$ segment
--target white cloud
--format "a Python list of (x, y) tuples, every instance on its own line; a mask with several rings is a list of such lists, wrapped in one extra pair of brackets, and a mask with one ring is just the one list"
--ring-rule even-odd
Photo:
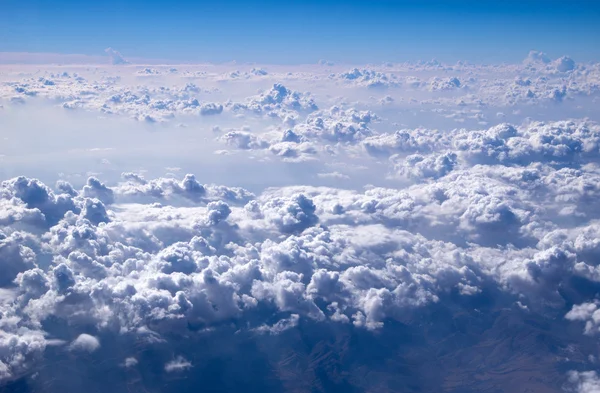
[(279, 334), (287, 330), (295, 327), (298, 325), (299, 317), (297, 314), (293, 314), (287, 319), (282, 319), (278, 321), (272, 326), (264, 325), (258, 327), (254, 330), (261, 333)]
[(192, 367), (192, 364), (181, 356), (178, 356), (178, 357), (171, 361), (165, 364), (164, 368), (166, 372), (170, 373), (177, 372), (181, 372), (186, 370)]
[(138, 364), (138, 360), (134, 357), (129, 357), (125, 359), (123, 363), (123, 366), (127, 368), (134, 367)]
[(580, 393), (596, 393), (600, 392), (600, 378), (595, 371), (588, 371), (582, 372), (570, 371), (568, 375), (569, 379), (570, 388), (575, 392)]
[(69, 346), (70, 350), (74, 351), (78, 351), (93, 352), (100, 348), (100, 341), (95, 337), (91, 335), (83, 333), (78, 336)]
[[(155, 373), (157, 382), (180, 380), (191, 367), (206, 371), (211, 359), (235, 359), (241, 341), (252, 347), (252, 362), (267, 358), (276, 380), (284, 380), (291, 367), (323, 367), (310, 356), (331, 360), (341, 376), (360, 372), (327, 356), (329, 347), (342, 357), (356, 349), (387, 364), (416, 364), (412, 352), (421, 354), (443, 374), (464, 371), (467, 378), (492, 375), (510, 383), (493, 365), (504, 345), (497, 328), (518, 341), (509, 351), (520, 361), (501, 358), (497, 363), (542, 368), (552, 379), (581, 392), (594, 391), (598, 377), (588, 370), (599, 327), (597, 298), (599, 242), (600, 126), (591, 101), (597, 99), (600, 68), (532, 52), (526, 64), (481, 66), (434, 62), (374, 65), (350, 69), (333, 65), (298, 68), (219, 65), (142, 66), (25, 70), (22, 75), (2, 73), (0, 91), (6, 113), (0, 120), (4, 132), (0, 155), (0, 284), (0, 381), (12, 381), (37, 371), (44, 382), (46, 367), (75, 367), (86, 351), (101, 359), (89, 366), (116, 365), (121, 373), (148, 384), (147, 370), (164, 370), (168, 376)], [(450, 358), (471, 359), (474, 353), (489, 360), (482, 372), (466, 363), (449, 372)], [(410, 337), (414, 347), (405, 348), (395, 331)], [(487, 345), (500, 348), (495, 355), (486, 355)], [(14, 96), (25, 104), (19, 108), (9, 102)], [(227, 147), (227, 156), (213, 153)]]
[(105, 49), (105, 51), (108, 55), (110, 57), (111, 63), (111, 64), (115, 65), (119, 65), (128, 64), (128, 61), (117, 51), (112, 48), (108, 47), (110, 48)]

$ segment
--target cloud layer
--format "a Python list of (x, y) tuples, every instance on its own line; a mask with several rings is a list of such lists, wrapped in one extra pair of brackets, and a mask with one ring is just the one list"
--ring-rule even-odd
[[(0, 89), (7, 111), (51, 100), (57, 111), (71, 110), (134, 118), (150, 127), (144, 136), (150, 140), (172, 132), (173, 146), (158, 144), (156, 149), (194, 153), (181, 162), (199, 162), (208, 146), (217, 146), (214, 156), (241, 157), (235, 174), (223, 173), (220, 185), (181, 170), (176, 155), (147, 159), (108, 153), (129, 146), (91, 150), (102, 155), (101, 167), (119, 170), (120, 178), (81, 167), (44, 182), (36, 176), (9, 176), (0, 183), (0, 383), (14, 391), (69, 391), (86, 389), (103, 378), (110, 389), (191, 391), (199, 382), (214, 390), (238, 391), (245, 386), (258, 391), (482, 391), (486, 389), (594, 392), (598, 390), (599, 268), (600, 126), (597, 119), (578, 115), (577, 108), (597, 99), (598, 64), (580, 65), (565, 57), (553, 61), (533, 51), (522, 64), (501, 66), (445, 65), (433, 62), (323, 71), (323, 65), (291, 72), (265, 67), (244, 71), (137, 67), (124, 64), (82, 76), (72, 70), (48, 71), (37, 77), (8, 75)], [(19, 166), (19, 157), (41, 160), (45, 153), (19, 153), (13, 133), (0, 160)], [(251, 191), (230, 183), (245, 176), (262, 181)], [(205, 139), (176, 139), (176, 129), (187, 127)], [(418, 109), (426, 125), (412, 126), (402, 121)], [(570, 115), (526, 117), (519, 111), (547, 114), (549, 106)], [(237, 93), (238, 79), (261, 86), (253, 91)], [(350, 97), (326, 95), (322, 83)], [(284, 170), (284, 186), (275, 180), (274, 170)], [(155, 164), (165, 169), (158, 175), (143, 168)], [(114, 59), (124, 60), (116, 51), (106, 50)], [(209, 170), (218, 171), (217, 157)]]

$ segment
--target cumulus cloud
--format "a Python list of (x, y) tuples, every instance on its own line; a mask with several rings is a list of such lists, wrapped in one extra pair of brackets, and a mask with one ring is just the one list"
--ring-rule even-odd
[(83, 195), (90, 198), (96, 198), (102, 202), (107, 204), (111, 204), (114, 200), (113, 191), (104, 184), (94, 177), (90, 177), (87, 181), (87, 184), (83, 187), (82, 194)]
[(582, 372), (570, 371), (568, 375), (569, 377), (569, 390), (574, 392), (581, 393), (593, 393), (600, 392), (600, 378), (595, 371), (590, 371)]
[(370, 88), (378, 88), (395, 87), (399, 85), (396, 75), (383, 73), (379, 71), (368, 69), (361, 69), (355, 68), (349, 71), (341, 73), (335, 76), (345, 81)]
[(123, 366), (128, 368), (131, 367), (135, 367), (138, 363), (137, 359), (134, 357), (127, 357), (123, 363)]
[(111, 63), (111, 64), (115, 65), (119, 65), (128, 64), (129, 62), (117, 51), (112, 48), (108, 47), (110, 48), (105, 49), (105, 53), (110, 57)]
[(200, 106), (200, 114), (203, 115), (215, 115), (219, 114), (223, 112), (223, 106), (219, 104), (211, 103), (205, 103)]
[(70, 345), (69, 347), (71, 351), (78, 351), (93, 352), (100, 348), (100, 341), (95, 337), (91, 335), (83, 333), (79, 335)]
[[(264, 381), (275, 381), (260, 391), (381, 390), (383, 385), (434, 391), (453, 390), (480, 391), (499, 386), (536, 391), (564, 386), (579, 392), (594, 391), (598, 380), (592, 355), (597, 356), (599, 267), (600, 127), (596, 119), (577, 111), (597, 95), (600, 69), (576, 64), (566, 57), (553, 60), (533, 52), (524, 64), (495, 66), (449, 65), (438, 62), (374, 65), (349, 70), (331, 65), (291, 70), (225, 66), (138, 67), (127, 73), (110, 69), (44, 72), (17, 79), (11, 74), (0, 88), (0, 97), (18, 97), (27, 109), (33, 97), (63, 104), (54, 110), (95, 111), (111, 119), (122, 117), (146, 120), (144, 131), (119, 144), (116, 138), (79, 139), (72, 148), (101, 163), (101, 171), (80, 167), (49, 176), (4, 176), (0, 191), (0, 383), (40, 383), (44, 391), (75, 391), (63, 370), (76, 370), (87, 379), (106, 374), (109, 386), (130, 386), (141, 391), (159, 385), (167, 391), (182, 391), (215, 374), (231, 391)], [(223, 168), (212, 150), (201, 150), (212, 142), (226, 149), (232, 166)], [(9, 169), (40, 152), (14, 158), (9, 148), (1, 163)], [(53, 155), (68, 161), (70, 152)], [(19, 135), (8, 134), (7, 144)]]
[(402, 176), (411, 178), (424, 179), (431, 178), (435, 179), (444, 176), (454, 169), (457, 164), (457, 157), (455, 153), (444, 153), (437, 156), (426, 156), (415, 154), (402, 158), (396, 155), (389, 158), (394, 166), (392, 170), (397, 176)]
[(561, 57), (555, 61), (556, 65), (556, 69), (560, 72), (566, 72), (574, 70), (576, 66), (574, 60), (569, 57), (565, 56)]
[(531, 50), (533, 51), (530, 51), (525, 61), (527, 62), (536, 63), (543, 63), (545, 64), (550, 62), (551, 61), (549, 57), (544, 53), (539, 51)]

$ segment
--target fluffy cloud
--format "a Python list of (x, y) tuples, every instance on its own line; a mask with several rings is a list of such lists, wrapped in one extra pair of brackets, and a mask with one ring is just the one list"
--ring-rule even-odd
[(105, 49), (105, 51), (110, 58), (111, 62), (111, 64), (115, 65), (119, 65), (128, 64), (128, 61), (117, 51), (112, 48), (108, 47), (110, 48)]
[(424, 179), (431, 178), (435, 179), (444, 176), (454, 169), (457, 164), (457, 156), (453, 153), (444, 153), (437, 156), (430, 155), (426, 157), (419, 154), (415, 154), (402, 158), (396, 155), (389, 158), (393, 165), (392, 171), (398, 176), (403, 176), (411, 178)]
[(338, 75), (332, 75), (332, 76), (351, 83), (370, 88), (377, 88), (394, 87), (399, 85), (396, 75), (392, 74), (389, 75), (375, 70), (354, 68), (350, 71), (341, 73)]
[[(595, 391), (598, 380), (594, 357), (600, 320), (596, 296), (600, 279), (600, 215), (596, 208), (600, 192), (600, 125), (577, 111), (598, 93), (599, 69), (576, 64), (566, 56), (555, 61), (533, 52), (524, 64), (496, 66), (448, 65), (437, 62), (377, 65), (345, 71), (332, 65), (283, 72), (280, 68), (170, 67), (160, 66), (77, 72), (50, 72), (16, 78), (11, 73), (0, 89), (1, 97), (17, 97), (28, 106), (34, 99), (62, 103), (64, 108), (94, 110), (114, 120), (120, 116), (146, 120), (147, 131), (114, 148), (103, 148), (112, 138), (99, 138), (85, 154), (102, 161), (102, 171), (75, 168), (55, 184), (24, 176), (8, 178), (0, 184), (0, 383), (40, 383), (50, 391), (72, 391), (63, 370), (77, 370), (82, 376), (105, 375), (116, 384), (142, 390), (159, 384), (169, 391), (182, 390), (213, 374), (232, 391), (247, 385), (246, 371), (277, 383), (263, 391), (299, 390), (385, 390), (382, 386), (419, 387), (429, 391), (461, 390), (460, 381), (469, 381), (471, 391), (483, 391), (494, 385), (543, 390), (561, 386), (581, 392)], [(227, 149), (235, 169), (221, 170), (211, 150), (201, 150), (212, 142)], [(151, 139), (168, 158), (148, 158), (143, 138)], [(276, 164), (285, 174), (274, 179), (267, 166)], [(250, 190), (231, 185), (247, 176)], [(7, 147), (6, 165), (16, 163)]]
[(230, 109), (234, 111), (250, 111), (256, 114), (265, 116), (269, 118), (278, 118), (286, 122), (292, 122), (298, 117), (300, 112), (309, 113), (318, 109), (317, 105), (309, 93), (304, 93), (290, 90), (280, 83), (275, 83), (270, 90), (248, 98), (246, 103), (229, 103)]
[(46, 346), (46, 341), (42, 332), (28, 329), (23, 327), (17, 327), (14, 318), (7, 318), (5, 315), (2, 321), (2, 334), (0, 337), (0, 379), (4, 381), (17, 378), (23, 374), (27, 373), (30, 366), (34, 364), (36, 360), (40, 358)]
[(572, 371), (568, 373), (569, 377), (569, 387), (573, 392), (582, 393), (595, 393), (600, 392), (600, 378), (595, 371), (591, 371), (581, 372)]
[(353, 142), (364, 138), (371, 135), (372, 131), (369, 127), (370, 123), (375, 122), (378, 117), (369, 111), (345, 110), (337, 106), (333, 106), (327, 110), (322, 110), (311, 114), (304, 123), (296, 125), (293, 130), (294, 134), (307, 139), (321, 139), (331, 142)]
[(91, 352), (95, 351), (100, 348), (100, 344), (99, 340), (95, 337), (87, 334), (80, 334), (70, 345), (70, 350), (75, 351), (82, 351)]

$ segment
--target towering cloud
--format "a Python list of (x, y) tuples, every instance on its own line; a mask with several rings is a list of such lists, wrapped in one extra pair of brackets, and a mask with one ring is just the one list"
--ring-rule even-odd
[(105, 52), (109, 57), (112, 65), (122, 65), (130, 63), (117, 51), (110, 47), (105, 49)]

